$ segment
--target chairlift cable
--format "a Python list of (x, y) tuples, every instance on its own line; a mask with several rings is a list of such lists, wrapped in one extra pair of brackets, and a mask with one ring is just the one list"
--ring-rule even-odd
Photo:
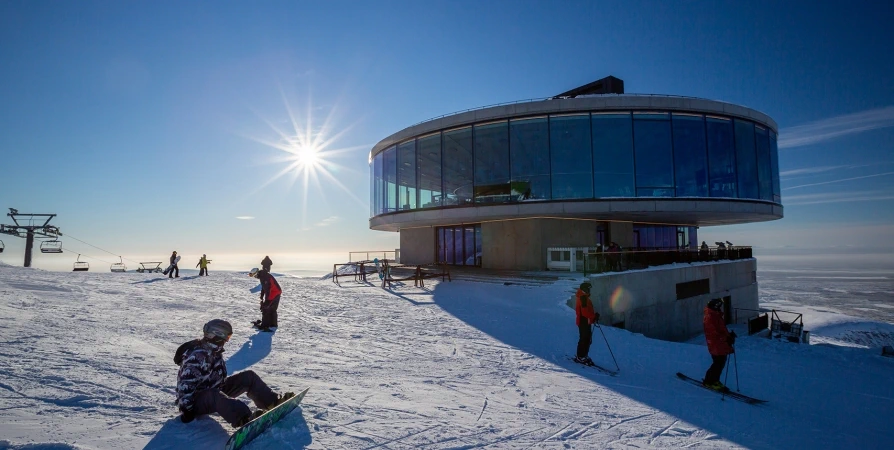
[[(70, 238), (89, 246), (118, 257), (123, 260), (123, 257), (121, 256), (106, 250), (85, 242), (75, 237), (74, 237), (67, 233), (63, 234), (66, 238)], [(129, 259), (127, 260), (136, 264), (140, 264), (136, 261)], [(100, 261), (105, 262), (105, 261), (100, 260)], [(93, 259), (97, 259), (99, 258), (95, 258)]]
[(99, 258), (87, 255), (82, 253), (78, 253), (74, 251), (65, 248), (63, 249), (73, 253), (77, 253), (79, 257), (83, 257), (93, 259), (108, 264), (112, 264)]

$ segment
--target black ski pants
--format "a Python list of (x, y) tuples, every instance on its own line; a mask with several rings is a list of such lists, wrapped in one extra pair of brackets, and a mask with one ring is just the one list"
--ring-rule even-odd
[(579, 340), (578, 342), (576, 356), (581, 357), (588, 357), (589, 350), (592, 342), (592, 328), (582, 316), (582, 323), (578, 325), (579, 331)]
[(234, 398), (244, 394), (253, 401), (258, 408), (267, 409), (275, 404), (277, 396), (253, 371), (247, 370), (227, 377), (220, 389), (207, 389), (197, 393), (193, 409), (196, 417), (207, 414), (218, 413), (230, 424), (235, 427), (239, 420), (252, 413), (250, 408), (243, 402)]
[(208, 274), (207, 268), (205, 267), (201, 267), (200, 270), (199, 276), (207, 276)]
[(261, 307), (262, 317), (260, 326), (258, 328), (278, 327), (278, 315), (277, 311), (281, 295), (280, 295), (271, 300), (273, 301), (264, 302)]
[(720, 381), (720, 377), (722, 373), (729, 355), (712, 355), (712, 364), (707, 371), (704, 379), (704, 383), (707, 384)]
[(179, 269), (178, 265), (174, 265), (170, 272), (168, 272), (169, 279), (175, 277), (175, 271), (176, 273), (176, 277), (179, 277)]

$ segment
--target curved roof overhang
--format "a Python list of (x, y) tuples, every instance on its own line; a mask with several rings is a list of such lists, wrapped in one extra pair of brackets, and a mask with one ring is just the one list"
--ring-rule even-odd
[(772, 118), (761, 112), (745, 107), (725, 102), (687, 97), (634, 94), (606, 94), (594, 96), (570, 98), (550, 99), (515, 103), (478, 109), (437, 118), (406, 128), (383, 139), (371, 149), (370, 158), (390, 147), (406, 140), (441, 130), (490, 121), (549, 114), (569, 114), (577, 112), (642, 110), (691, 112), (707, 114), (714, 114), (751, 120), (761, 123), (778, 133), (778, 126)]
[(665, 224), (683, 226), (708, 226), (737, 224), (775, 220), (783, 218), (783, 207), (770, 201), (740, 199), (669, 198), (620, 198), (610, 199), (562, 201), (524, 202), (510, 204), (448, 207), (432, 209), (424, 209), (378, 215), (369, 220), (370, 229), (381, 231), (398, 231), (402, 228), (441, 226), (495, 221), (549, 218)]

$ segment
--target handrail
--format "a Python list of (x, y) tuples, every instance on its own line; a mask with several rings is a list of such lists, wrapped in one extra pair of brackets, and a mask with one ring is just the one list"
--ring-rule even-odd
[[(416, 123), (410, 126), (411, 127), (424, 123), (443, 118), (468, 112), (501, 106), (550, 100), (561, 100), (566, 98), (556, 97), (544, 97), (542, 98), (535, 98), (498, 103), (494, 104), (466, 109), (433, 117)], [(614, 97), (628, 96), (647, 97), (682, 98), (687, 99), (703, 99), (699, 97), (678, 95), (662, 94), (649, 94), (626, 93), (622, 94), (602, 94), (582, 95), (570, 98)], [(710, 100), (718, 102), (729, 103), (719, 100)], [(738, 105), (747, 108), (754, 109), (744, 105)]]

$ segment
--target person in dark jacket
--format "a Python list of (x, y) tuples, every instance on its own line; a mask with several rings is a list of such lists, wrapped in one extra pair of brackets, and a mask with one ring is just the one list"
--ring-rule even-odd
[(599, 319), (599, 314), (595, 312), (590, 295), (591, 283), (585, 282), (580, 285), (576, 293), (576, 301), (575, 306), (576, 322), (579, 332), (579, 339), (576, 354), (574, 361), (582, 364), (593, 365), (592, 361), (588, 356), (590, 346), (592, 342), (592, 325), (596, 323)]
[(173, 251), (169, 259), (170, 263), (170, 269), (167, 273), (170, 278), (179, 277), (179, 269), (178, 265), (179, 259), (176, 251)]
[(269, 273), (271, 269), (272, 264), (272, 260), (268, 257), (270, 256), (265, 256), (265, 257), (261, 262), (262, 269), (268, 272)]
[[(293, 393), (278, 395), (269, 388), (255, 372), (249, 370), (228, 376), (226, 365), (222, 355), (225, 343), (229, 340), (232, 334), (232, 327), (227, 321), (216, 319), (205, 324), (203, 328), (203, 338), (184, 351), (180, 365), (176, 390), (178, 407), (182, 414), (181, 421), (187, 424), (200, 415), (218, 413), (231, 425), (238, 428), (291, 397)], [(245, 403), (234, 398), (244, 393), (260, 409), (253, 414)]]
[(712, 364), (706, 373), (703, 382), (703, 386), (716, 390), (723, 390), (727, 388), (719, 381), (729, 355), (733, 353), (736, 334), (727, 329), (722, 311), (723, 299), (712, 299), (704, 310), (703, 324), (708, 350), (712, 357)]
[(261, 282), (260, 305), (260, 309), (262, 313), (262, 319), (255, 322), (256, 327), (265, 332), (271, 332), (273, 327), (278, 327), (278, 314), (277, 312), (282, 290), (276, 279), (267, 271), (262, 269), (258, 271), (253, 270), (253, 276), (257, 278)]

